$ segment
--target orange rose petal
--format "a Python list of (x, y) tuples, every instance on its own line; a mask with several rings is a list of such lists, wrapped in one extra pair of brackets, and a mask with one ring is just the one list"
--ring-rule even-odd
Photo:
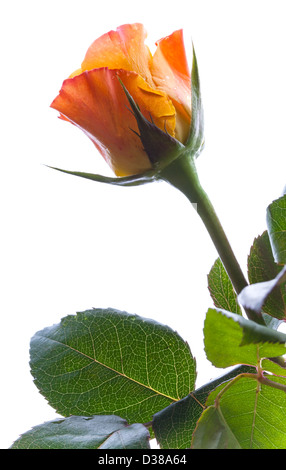
[(111, 31), (101, 36), (92, 43), (87, 52), (81, 67), (82, 71), (91, 70), (95, 68), (106, 67), (113, 69), (122, 69), (135, 72), (141, 75), (150, 85), (153, 83), (150, 71), (150, 65), (152, 58), (151, 54), (148, 48), (144, 43), (147, 35), (143, 25), (139, 24), (128, 24), (120, 26), (115, 31)]
[(177, 138), (183, 142), (189, 131), (191, 115), (191, 78), (185, 51), (183, 39), (183, 34), (182, 30), (178, 30), (171, 35), (164, 38), (157, 42), (157, 48), (154, 55), (151, 71), (154, 82), (159, 89), (165, 92), (172, 100), (178, 113), (177, 132)]
[(118, 79), (118, 75), (139, 106), (146, 118), (150, 120), (150, 114), (158, 126), (162, 129), (166, 126), (171, 135), (174, 134), (176, 120), (174, 107), (166, 95), (160, 91), (154, 90), (136, 73), (123, 70), (111, 70), (103, 67), (86, 72), (64, 81), (63, 85), (59, 94), (53, 102), (51, 107), (58, 110), (64, 118), (70, 121), (82, 130), (93, 142), (117, 176), (127, 176), (143, 172), (151, 168), (150, 160), (142, 147), (141, 139), (130, 129), (138, 132), (137, 123), (128, 106), (129, 104), (123, 89)]
[(186, 80), (190, 80), (190, 73), (187, 59), (185, 49), (183, 38), (183, 30), (177, 30), (171, 34), (171, 35), (161, 39), (156, 44), (162, 53), (165, 59), (175, 74), (186, 78)]

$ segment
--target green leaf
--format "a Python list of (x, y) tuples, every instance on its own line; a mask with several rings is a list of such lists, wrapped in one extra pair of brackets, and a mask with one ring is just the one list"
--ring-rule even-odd
[(11, 449), (140, 449), (138, 448), (146, 449), (150, 448), (149, 443), (149, 433), (145, 426), (137, 423), (129, 426), (126, 421), (119, 417), (110, 415), (111, 416), (95, 416), (89, 417), (73, 416), (63, 419), (58, 419), (36, 426), (21, 436), (11, 447)]
[(190, 447), (192, 436), (198, 420), (203, 412), (207, 398), (210, 392), (216, 389), (220, 384), (225, 383), (243, 372), (252, 372), (256, 370), (247, 366), (240, 366), (235, 368), (231, 371), (192, 392), (186, 397), (179, 401), (170, 405), (164, 409), (155, 414), (153, 418), (153, 429), (156, 438), (161, 448), (166, 449), (186, 449)]
[[(285, 449), (286, 443), (286, 396), (285, 391), (261, 383), (253, 377), (240, 376), (239, 378), (234, 380), (224, 393), (220, 396), (219, 403), (220, 410), (227, 425), (243, 449)], [(207, 404), (212, 406), (217, 395), (218, 394), (214, 393), (209, 396)], [(286, 386), (286, 378), (275, 378), (275, 382)]]
[[(286, 265), (277, 276), (275, 279), (268, 281), (250, 285), (244, 288), (239, 295), (238, 298), (240, 302), (244, 307), (252, 310), (258, 313), (265, 309), (265, 305), (270, 296), (270, 302), (268, 302), (268, 313), (275, 317), (285, 320), (286, 318), (286, 313), (284, 299), (286, 297), (282, 290), (285, 290), (286, 274)], [(283, 303), (283, 310), (279, 312), (279, 307)], [(277, 300), (277, 309), (275, 309), (275, 300)], [(269, 303), (271, 307), (271, 311), (269, 308)]]
[[(270, 284), (261, 285), (256, 287), (248, 288), (242, 297), (249, 291), (249, 295), (253, 298), (252, 307), (247, 303), (249, 307), (258, 312), (263, 308), (263, 312), (276, 318), (283, 319), (286, 317), (286, 291), (281, 286), (276, 288), (270, 293), (268, 293), (268, 288), (271, 288), (271, 284), (278, 274), (280, 273), (282, 266), (277, 265), (274, 260), (268, 233), (266, 230), (263, 234), (255, 239), (250, 251), (248, 258), (248, 276), (250, 284), (264, 283), (271, 280)], [(245, 302), (248, 299), (240, 298), (238, 299), (246, 306)], [(257, 299), (257, 303), (255, 302), (255, 298)]]
[(91, 416), (97, 414), (118, 414), (130, 423), (151, 421), (154, 413), (187, 395), (194, 388), (195, 376), (195, 363), (188, 346), (179, 335), (168, 327), (152, 320), (111, 309), (95, 309), (65, 317), (60, 324), (49, 327), (35, 334), (31, 341), (31, 370), (36, 385), (52, 407), (64, 416), (75, 415)]
[(136, 186), (146, 184), (152, 182), (156, 180), (156, 172), (153, 170), (149, 170), (141, 174), (124, 177), (108, 177), (96, 174), (74, 171), (70, 171), (54, 167), (48, 166), (50, 168), (71, 175), (80, 177), (94, 181), (108, 184), (112, 185), (123, 186)]
[(220, 409), (213, 406), (206, 409), (202, 414), (197, 428), (195, 431), (192, 443), (192, 449), (242, 449), (236, 438), (227, 424)]
[(209, 309), (206, 316), (204, 327), (204, 335), (205, 351), (208, 358), (215, 366), (223, 368), (238, 364), (245, 364), (257, 366), (261, 358), (279, 356), (286, 353), (286, 335), (246, 319), (239, 315), (234, 314), (225, 311), (213, 309)]
[(232, 284), (226, 271), (219, 257), (212, 267), (210, 272), (208, 276), (208, 287), (215, 306), (218, 308), (226, 310), (231, 312), (236, 313), (241, 315), (242, 313), (237, 301), (237, 296), (233, 288)]
[(267, 211), (267, 224), (271, 246), (273, 251), (274, 258), (276, 262), (282, 264), (286, 264), (286, 194), (278, 199), (274, 201), (268, 206)]
[(281, 356), (277, 358), (272, 358), (271, 360), (267, 358), (262, 360), (261, 363), (261, 368), (265, 371), (269, 372), (272, 374), (286, 377), (286, 359)]

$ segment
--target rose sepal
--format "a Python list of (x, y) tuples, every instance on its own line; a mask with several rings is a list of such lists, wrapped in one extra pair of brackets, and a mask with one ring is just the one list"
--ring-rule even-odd
[(98, 174), (84, 172), (65, 170), (60, 168), (54, 167), (47, 165), (49, 169), (50, 168), (71, 175), (80, 177), (94, 181), (108, 184), (112, 185), (123, 186), (137, 186), (153, 182), (158, 179), (157, 171), (152, 169), (142, 173), (135, 175), (124, 177), (110, 177)]
[(193, 58), (192, 62), (191, 83), (191, 125), (189, 135), (185, 144), (186, 149), (188, 149), (188, 153), (197, 158), (200, 154), (204, 147), (204, 117), (202, 101), (201, 96), (201, 91), (199, 74), (197, 61), (194, 46), (193, 47)]
[(153, 123), (152, 116), (150, 116), (151, 121), (145, 118), (141, 112), (139, 107), (120, 79), (118, 78), (129, 102), (131, 108), (130, 110), (136, 119), (139, 133), (131, 128), (130, 131), (135, 132), (141, 140), (143, 147), (149, 158), (151, 164), (155, 171), (166, 167), (180, 155), (185, 150), (185, 146), (180, 142), (169, 134), (167, 130), (163, 131)]

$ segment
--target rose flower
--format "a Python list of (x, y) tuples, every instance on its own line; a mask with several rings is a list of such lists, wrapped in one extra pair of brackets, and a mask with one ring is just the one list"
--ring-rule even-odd
[(142, 24), (127, 24), (105, 34), (93, 42), (87, 52), (80, 68), (64, 81), (59, 94), (50, 106), (60, 112), (60, 117), (79, 127), (92, 141), (117, 176), (126, 176), (140, 174), (152, 168), (152, 164), (141, 142), (136, 119), (130, 109), (122, 84), (132, 97), (144, 117), (184, 145), (189, 133), (191, 120), (191, 79), (184, 46), (182, 29), (156, 42), (157, 48), (153, 56), (145, 44), (146, 32)]

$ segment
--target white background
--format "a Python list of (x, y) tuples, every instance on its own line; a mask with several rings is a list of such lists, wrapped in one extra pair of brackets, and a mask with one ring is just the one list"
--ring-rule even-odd
[(208, 293), (206, 276), (217, 256), (215, 249), (195, 211), (184, 196), (166, 184), (154, 184), (136, 188), (110, 187), (53, 171), (44, 165), (53, 165), (67, 169), (111, 174), (89, 140), (79, 130), (57, 118), (57, 112), (49, 107), (66, 77), (80, 65), (87, 48), (96, 37), (124, 23), (142, 22), (149, 33), (148, 44), (153, 49), (154, 41), (182, 27), (188, 49), (193, 39), (198, 59), (205, 113), (206, 146), (198, 161), (200, 179), (215, 207), (243, 269), (254, 238), (266, 229), (265, 212), (267, 204), (281, 195), (285, 182), (285, 164), (286, 86), (285, 57), (286, 41), (284, 0), (210, 0), (142, 1), (51, 0), (46, 2), (13, 0), (0, 3), (1, 59), (1, 173), (1, 262), (0, 266), (1, 306), (1, 405), (0, 448), (8, 448), (20, 433), (57, 416), (34, 386), (29, 370), (29, 340), (35, 332), (60, 321), (63, 316), (94, 307), (113, 307), (154, 319), (175, 328), (189, 344), (198, 364), (198, 386), (223, 372), (213, 369), (204, 357), (202, 327), (206, 311), (213, 304)]

